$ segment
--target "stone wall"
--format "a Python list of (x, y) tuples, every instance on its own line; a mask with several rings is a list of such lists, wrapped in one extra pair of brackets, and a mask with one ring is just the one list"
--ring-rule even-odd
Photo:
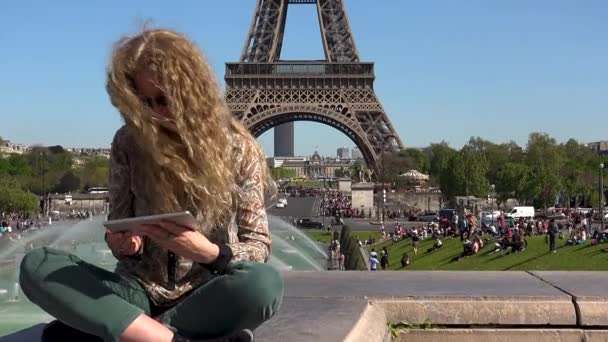
[(373, 195), (374, 183), (356, 183), (351, 185), (352, 208), (357, 209), (363, 209), (367, 213), (370, 209), (374, 210), (374, 193)]
[(351, 192), (351, 187), (352, 183), (350, 179), (339, 179), (338, 182), (338, 189), (340, 192), (349, 193)]
[(395, 209), (414, 208), (425, 210), (438, 211), (442, 206), (444, 202), (441, 193), (432, 192), (421, 193), (423, 192), (396, 192), (394, 193), (387, 193), (387, 206), (390, 208), (395, 207)]
[(96, 213), (108, 211), (108, 202), (104, 199), (73, 199), (70, 205), (63, 199), (50, 199), (50, 211), (56, 211), (65, 212), (73, 210), (78, 211), (84, 211), (88, 210)]

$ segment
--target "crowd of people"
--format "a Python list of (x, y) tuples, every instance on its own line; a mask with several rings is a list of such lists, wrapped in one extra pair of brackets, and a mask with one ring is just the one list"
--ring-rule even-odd
[[(414, 255), (419, 253), (418, 247), (422, 240), (433, 239), (433, 246), (427, 249), (425, 253), (433, 253), (443, 247), (443, 239), (460, 239), (462, 246), (462, 252), (453, 258), (456, 261), (468, 256), (479, 254), (482, 249), (491, 249), (488, 254), (503, 252), (507, 254), (523, 252), (528, 248), (528, 237), (538, 235), (545, 236), (549, 252), (556, 253), (557, 240), (566, 240), (565, 245), (578, 245), (585, 244), (590, 237), (592, 244), (608, 242), (608, 229), (602, 231), (598, 226), (592, 227), (591, 220), (593, 213), (584, 214), (576, 211), (565, 212), (557, 219), (553, 217), (522, 218), (516, 219), (507, 217), (503, 212), (497, 216), (496, 221), (486, 222), (469, 213), (455, 214), (451, 217), (443, 217), (437, 222), (422, 223), (408, 228), (397, 221), (392, 231), (381, 230), (382, 239), (388, 239), (396, 243), (403, 240), (410, 239)], [(370, 257), (370, 264), (375, 263), (374, 256), (378, 264), (382, 265), (382, 258), (388, 251), (379, 257), (373, 248)], [(401, 259), (402, 268), (410, 265), (410, 256), (405, 252)]]
[(353, 210), (352, 205), (351, 199), (341, 192), (332, 189), (324, 192), (321, 195), (319, 210), (319, 214), (322, 216), (337, 217), (358, 217), (359, 214), (359, 210)]

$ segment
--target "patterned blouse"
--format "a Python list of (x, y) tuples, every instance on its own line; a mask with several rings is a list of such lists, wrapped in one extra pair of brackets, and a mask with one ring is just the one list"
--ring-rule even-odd
[[(261, 176), (260, 151), (254, 139), (238, 135), (233, 144), (233, 157), (238, 169), (237, 184), (243, 191), (240, 201), (235, 203), (227, 221), (207, 237), (216, 244), (226, 243), (234, 255), (230, 262), (246, 261), (265, 262), (269, 259), (271, 241), (264, 202), (264, 189)], [(119, 260), (116, 272), (135, 279), (145, 288), (151, 299), (157, 306), (170, 306), (179, 301), (182, 296), (214, 277), (206, 267), (170, 253), (145, 237), (141, 258), (126, 257)], [(159, 194), (148, 193), (144, 190), (145, 178), (155, 176), (141, 166), (142, 153), (126, 125), (116, 132), (111, 148), (109, 188), (110, 211), (107, 219), (116, 219), (156, 214), (151, 207), (151, 197)]]

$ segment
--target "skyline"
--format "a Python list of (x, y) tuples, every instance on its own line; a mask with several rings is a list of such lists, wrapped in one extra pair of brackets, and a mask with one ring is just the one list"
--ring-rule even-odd
[[(406, 147), (423, 147), (432, 142), (448, 141), (452, 147), (459, 148), (473, 135), (498, 143), (512, 141), (524, 146), (529, 132), (544, 131), (563, 143), (571, 137), (585, 143), (608, 139), (601, 122), (607, 117), (608, 48), (605, 43), (608, 25), (603, 19), (608, 11), (608, 4), (601, 1), (555, 1), (541, 0), (530, 3), (523, 0), (490, 4), (480, 0), (456, 4), (445, 1), (384, 2), (379, 7), (353, 0), (345, 2), (362, 61), (375, 62), (377, 94)], [(201, 4), (190, 0), (177, 7), (159, 1), (122, 3), (115, 1), (93, 4), (59, 1), (51, 8), (45, 8), (35, 1), (8, 4), (0, 16), (0, 41), (7, 48), (1, 66), (0, 92), (4, 95), (0, 116), (3, 123), (0, 136), (15, 143), (57, 145), (68, 147), (108, 147), (115, 130), (121, 125), (118, 113), (110, 104), (104, 89), (104, 71), (112, 42), (125, 34), (136, 32), (143, 18), (153, 20), (157, 27), (170, 27), (185, 33), (199, 44), (214, 67), (219, 79), (223, 78), (223, 63), (238, 60), (256, 2), (234, 0)], [(314, 6), (292, 6), (288, 15), (282, 59), (321, 59), (323, 55)], [(339, 146), (355, 146), (343, 133), (321, 124), (296, 122), (296, 155), (311, 155), (320, 136), (326, 144), (318, 148), (321, 155), (334, 155)], [(266, 132), (260, 139), (268, 156), (272, 154), (272, 132)], [(229, 14), (230, 21), (217, 13)]]

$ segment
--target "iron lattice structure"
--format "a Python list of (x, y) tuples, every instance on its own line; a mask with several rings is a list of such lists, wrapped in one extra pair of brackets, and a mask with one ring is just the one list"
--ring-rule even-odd
[[(226, 99), (232, 114), (243, 121), (256, 137), (268, 130), (284, 123), (303, 120), (323, 123), (338, 129), (349, 137), (361, 151), (368, 166), (376, 170), (380, 169), (380, 158), (388, 143), (402, 149), (402, 143), (376, 95), (373, 86), (375, 77), (373, 63), (361, 62), (345, 9), (343, 0), (257, 0), (256, 8), (239, 63), (226, 63)], [(320, 28), (326, 61), (281, 61), (280, 57), (288, 6), (292, 4), (312, 4), (317, 6)]]

